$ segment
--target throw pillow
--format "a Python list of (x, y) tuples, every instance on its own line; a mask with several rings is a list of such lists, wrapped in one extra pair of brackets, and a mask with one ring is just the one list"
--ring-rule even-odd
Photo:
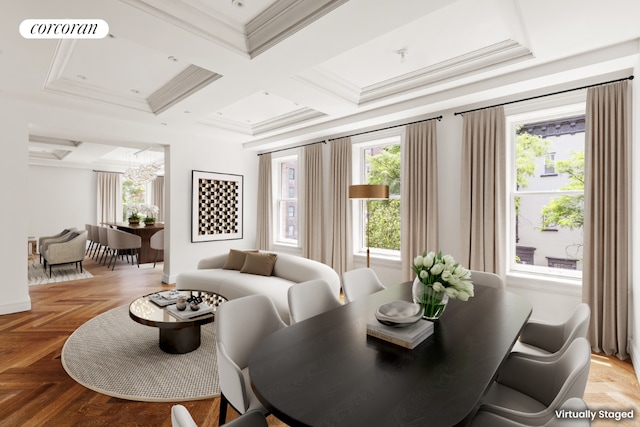
[(245, 262), (240, 272), (245, 273), (267, 276), (271, 276), (277, 258), (277, 254), (267, 253), (247, 253), (246, 255)]
[(243, 251), (231, 249), (223, 267), (223, 269), (232, 270), (241, 270), (245, 262), (245, 258), (247, 253), (251, 252), (252, 253), (257, 253), (257, 250), (253, 250)]

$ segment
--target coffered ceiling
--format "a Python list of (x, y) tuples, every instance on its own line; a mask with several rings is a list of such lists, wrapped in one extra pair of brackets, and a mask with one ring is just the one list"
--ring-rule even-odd
[[(630, 69), (638, 59), (640, 2), (633, 0), (588, 1), (522, 0), (277, 0), (26, 0), (15, 2), (5, 0), (0, 20), (0, 96), (63, 108), (94, 111), (135, 123), (193, 133), (258, 150), (306, 139), (421, 115), (510, 93), (518, 93)], [(129, 153), (116, 148), (124, 143), (104, 135), (79, 134), (34, 123), (31, 139), (31, 161), (40, 164), (71, 163), (95, 166), (130, 162), (131, 153), (145, 148), (150, 141), (132, 141)], [(97, 40), (24, 40), (16, 30), (23, 19), (44, 18), (101, 18), (109, 24), (110, 36)]]

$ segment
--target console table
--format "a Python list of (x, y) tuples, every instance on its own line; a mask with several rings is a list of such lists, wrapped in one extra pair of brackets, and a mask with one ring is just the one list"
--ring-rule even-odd
[(261, 342), (251, 354), (249, 368), (253, 389), (260, 400), (269, 411), (291, 426), (354, 426), (358, 425), (385, 426), (428, 426), (432, 427), (462, 425), (476, 412), (481, 397), (494, 378), (502, 362), (506, 358), (532, 311), (528, 300), (509, 292), (483, 286), (475, 286), (475, 296), (467, 301), (451, 300), (443, 316), (436, 323), (433, 335), (412, 350), (366, 336), (366, 322), (374, 317), (375, 310), (382, 304), (394, 300), (411, 300), (411, 283), (407, 282), (387, 289), (278, 331)]
[[(142, 244), (139, 255), (141, 264), (148, 263), (153, 263), (155, 259), (155, 250), (150, 247), (150, 238), (156, 232), (164, 228), (164, 224), (160, 223), (157, 223), (153, 225), (146, 225), (143, 223), (136, 225), (130, 225), (126, 223), (102, 223), (105, 225), (116, 227), (117, 229), (134, 234), (139, 235), (142, 240), (141, 244)], [(163, 261), (163, 251), (159, 251), (157, 260), (158, 262)]]

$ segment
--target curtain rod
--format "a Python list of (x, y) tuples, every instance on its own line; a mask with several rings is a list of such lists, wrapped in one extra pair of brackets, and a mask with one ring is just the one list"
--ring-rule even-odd
[(296, 146), (289, 147), (275, 150), (256, 154), (260, 156), (273, 153), (278, 152), (284, 151), (297, 148), (308, 146), (323, 143), (321, 144), (326, 144), (326, 140), (324, 141), (319, 141), (300, 145)]
[(384, 128), (365, 131), (345, 136), (338, 137), (329, 139), (328, 141), (332, 141), (344, 138), (356, 136), (371, 133), (395, 128), (414, 124), (428, 121), (435, 120), (441, 121), (443, 117), (442, 115), (439, 116), (407, 123), (390, 126)]
[(628, 80), (633, 80), (634, 76), (632, 75), (627, 77), (609, 81), (605, 82), (588, 85), (576, 88), (569, 89), (546, 94), (535, 96), (517, 100), (501, 103), (489, 106), (472, 109), (460, 112), (455, 112), (454, 115), (462, 115), (466, 113), (497, 107), (530, 100), (541, 98), (549, 96), (556, 95), (589, 88), (618, 82)]
[(121, 172), (106, 171), (100, 170), (93, 170), (93, 172), (100, 173), (109, 173), (120, 174), (124, 174)]

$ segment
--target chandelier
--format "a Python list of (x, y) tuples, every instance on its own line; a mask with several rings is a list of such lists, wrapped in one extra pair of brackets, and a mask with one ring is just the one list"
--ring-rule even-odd
[(134, 184), (139, 185), (145, 184), (155, 179), (160, 166), (154, 163), (146, 165), (141, 165), (137, 167), (133, 167), (126, 170), (124, 174), (125, 178), (133, 182)]

